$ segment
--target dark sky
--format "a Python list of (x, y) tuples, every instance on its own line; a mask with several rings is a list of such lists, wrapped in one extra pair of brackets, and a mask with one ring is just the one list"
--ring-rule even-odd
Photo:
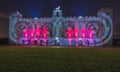
[(22, 13), (24, 17), (48, 17), (52, 16), (52, 11), (55, 7), (60, 6), (61, 6), (61, 10), (62, 9), (64, 14), (62, 15), (67, 16), (81, 16), (92, 15), (96, 15), (97, 10), (98, 10), (103, 7), (113, 8), (118, 7), (120, 7), (119, 2), (119, 0), (0, 0), (0, 38), (3, 37), (8, 37), (8, 29), (9, 19), (8, 21), (9, 13), (11, 12), (18, 11)]

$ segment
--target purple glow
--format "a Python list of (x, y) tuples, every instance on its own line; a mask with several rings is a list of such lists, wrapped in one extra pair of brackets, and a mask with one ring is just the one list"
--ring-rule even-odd
[(68, 38), (72, 38), (72, 33), (73, 31), (71, 27), (68, 27), (67, 32)]
[(82, 34), (83, 38), (85, 37), (85, 33)]
[(43, 37), (46, 38), (47, 38), (47, 34), (48, 30), (47, 32), (47, 28), (48, 27), (44, 26), (43, 31)]
[(26, 39), (28, 36), (27, 32), (25, 35)]
[(32, 28), (30, 31), (31, 34), (30, 34), (33, 39), (34, 36), (34, 30)]
[(24, 33), (23, 33), (25, 38), (29, 37), (28, 36), (28, 29), (24, 29)]
[(37, 28), (36, 31), (37, 36), (39, 39), (40, 35), (40, 28)]
[(85, 38), (86, 36), (86, 30), (84, 29), (82, 29), (82, 37)]
[(89, 36), (91, 37), (89, 38), (92, 38), (92, 34), (91, 31)]
[(77, 37), (78, 39), (79, 28), (77, 27), (75, 27), (74, 31), (76, 39)]
[(91, 37), (92, 39), (92, 29), (91, 27), (88, 31), (90, 39)]

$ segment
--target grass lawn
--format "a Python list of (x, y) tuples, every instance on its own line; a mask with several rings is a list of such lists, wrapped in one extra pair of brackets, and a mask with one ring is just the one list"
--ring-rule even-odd
[(32, 47), (34, 48), (24, 47), (17, 47), (17, 46), (12, 47), (6, 46), (8, 47), (0, 47), (0, 72), (120, 72), (120, 49), (103, 48), (99, 49), (101, 48), (40, 48)]

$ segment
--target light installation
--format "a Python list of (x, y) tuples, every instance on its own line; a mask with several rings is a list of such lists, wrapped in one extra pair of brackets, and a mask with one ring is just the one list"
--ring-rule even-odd
[(89, 17), (63, 17), (62, 9), (61, 11), (59, 6), (57, 8), (53, 10), (53, 16), (49, 18), (45, 17), (46, 18), (24, 18), (21, 16), (23, 15), (18, 12), (14, 13), (9, 16), (9, 40), (10, 44), (27, 45), (37, 45), (42, 46), (40, 45), (47, 46), (45, 45), (52, 46), (57, 46), (55, 45), (64, 46), (102, 46), (107, 44), (111, 41), (112, 37), (113, 31), (112, 19), (110, 15), (109, 15), (105, 12), (101, 10), (99, 11), (98, 12), (97, 16)]

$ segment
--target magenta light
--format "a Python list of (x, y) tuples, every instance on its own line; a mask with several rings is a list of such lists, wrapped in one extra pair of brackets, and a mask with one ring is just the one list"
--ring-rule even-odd
[(82, 34), (83, 38), (85, 37), (85, 33)]
[(68, 27), (67, 31), (68, 37), (69, 38), (73, 37), (72, 36), (72, 32), (73, 32), (71, 27)]
[(90, 29), (88, 30), (89, 36), (91, 39), (92, 37), (92, 30)]
[(84, 28), (82, 31), (82, 37), (85, 38), (86, 34), (86, 30)]
[(92, 38), (92, 34), (90, 32), (90, 38)]
[(34, 30), (32, 28), (30, 31), (31, 34), (30, 34), (33, 39), (34, 36)]
[(79, 28), (77, 27), (76, 26), (74, 30), (75, 34), (75, 37), (78, 38), (78, 36)]
[(70, 30), (68, 33), (68, 38), (71, 38), (72, 36), (72, 32)]
[(75, 36), (77, 39), (78, 35), (78, 32), (75, 32)]
[(46, 38), (47, 36), (47, 28), (48, 27), (44, 26), (43, 31), (43, 37)]
[(26, 29), (28, 28), (24, 29), (24, 37), (27, 38), (28, 36), (28, 29)]
[(75, 29), (75, 36), (77, 39), (78, 35), (79, 30), (77, 29)]
[(69, 36), (70, 39), (72, 35), (71, 34), (67, 35)]
[(35, 34), (31, 33), (31, 37), (35, 36), (33, 35)]
[(28, 36), (27, 32), (25, 35), (26, 39)]
[(45, 35), (47, 34), (42, 35), (44, 36), (44, 38), (48, 37)]
[(37, 28), (36, 31), (37, 37), (40, 37), (40, 28)]

